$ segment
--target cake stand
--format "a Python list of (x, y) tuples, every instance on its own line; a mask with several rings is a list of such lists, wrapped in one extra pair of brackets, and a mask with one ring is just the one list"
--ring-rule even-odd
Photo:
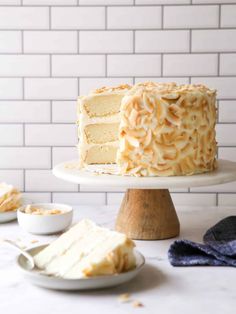
[[(113, 174), (97, 173), (93, 171), (83, 170), (79, 170), (76, 166), (79, 161), (73, 160), (56, 165), (53, 170), (53, 174), (57, 177), (77, 184), (103, 186), (118, 187), (128, 188), (127, 189), (116, 220), (116, 230), (125, 233), (129, 237), (133, 239), (146, 240), (154, 240), (171, 238), (179, 235), (180, 226), (177, 214), (169, 192), (169, 188), (197, 187), (221, 184), (229, 182), (236, 181), (236, 162), (221, 160), (218, 161), (218, 169), (212, 172), (190, 176), (156, 177), (140, 177), (122, 176)], [(92, 166), (96, 169), (100, 166)]]

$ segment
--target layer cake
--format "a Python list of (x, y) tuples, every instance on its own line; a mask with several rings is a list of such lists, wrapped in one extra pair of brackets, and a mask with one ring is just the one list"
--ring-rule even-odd
[(216, 166), (215, 156), (216, 152), (215, 127), (216, 119), (216, 91), (203, 85), (177, 85), (173, 83), (160, 83), (149, 82), (137, 84), (132, 87), (125, 85), (112, 88), (102, 88), (80, 98), (79, 103), (79, 128), (80, 140), (79, 144), (80, 166), (84, 167), (88, 164), (111, 163), (118, 163), (120, 175), (149, 176), (163, 176), (190, 175), (214, 170)]

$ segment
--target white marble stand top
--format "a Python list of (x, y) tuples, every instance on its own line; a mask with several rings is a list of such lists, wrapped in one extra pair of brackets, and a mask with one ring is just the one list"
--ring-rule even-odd
[[(107, 290), (80, 292), (62, 292), (46, 290), (32, 285), (24, 280), (15, 263), (16, 252), (4, 244), (0, 246), (0, 314), (10, 314), (86, 314), (131, 314), (135, 313), (152, 314), (206, 314), (231, 314), (235, 312), (236, 304), (236, 269), (231, 267), (189, 267), (177, 268), (170, 265), (167, 259), (167, 250), (174, 239), (158, 241), (136, 241), (137, 247), (146, 257), (146, 265), (141, 274), (128, 284)], [(180, 237), (200, 242), (205, 230), (226, 216), (236, 214), (236, 208), (199, 207), (195, 208), (183, 207), (177, 209), (182, 228)], [(96, 208), (85, 206), (75, 208), (74, 222), (84, 217), (91, 218), (102, 225), (112, 227), (117, 208), (102, 206)], [(23, 240), (27, 246), (32, 246), (31, 241), (36, 239), (40, 241), (34, 245), (51, 241), (54, 237), (36, 236), (28, 234), (19, 228), (16, 222), (6, 224), (0, 224), (0, 237)], [(130, 293), (133, 300), (142, 302), (144, 306), (139, 308), (133, 308), (132, 303), (122, 303), (118, 302), (118, 296), (124, 293)]]
[(78, 160), (72, 160), (56, 165), (53, 170), (53, 174), (57, 177), (70, 182), (87, 185), (118, 187), (123, 187), (137, 189), (137, 188), (146, 189), (165, 189), (174, 188), (207, 186), (221, 184), (236, 181), (236, 162), (225, 160), (217, 160), (218, 168), (211, 172), (194, 175), (186, 176), (153, 177), (122, 176), (117, 174), (118, 169), (117, 165), (88, 165), (87, 170), (81, 169), (83, 170), (78, 169)]

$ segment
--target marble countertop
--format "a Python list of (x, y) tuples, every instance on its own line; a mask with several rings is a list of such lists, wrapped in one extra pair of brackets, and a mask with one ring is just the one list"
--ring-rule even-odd
[[(135, 313), (164, 314), (215, 313), (232, 314), (236, 306), (236, 291), (235, 287), (236, 277), (236, 269), (231, 267), (189, 267), (177, 268), (170, 265), (167, 258), (167, 253), (169, 246), (174, 239), (158, 241), (136, 241), (137, 248), (146, 256), (146, 264), (142, 272), (133, 280), (127, 284), (118, 287), (105, 290), (81, 292), (62, 292), (43, 289), (32, 285), (24, 280), (15, 263), (17, 253), (6, 245), (1, 245), (0, 250), (0, 313), (16, 314), (38, 314), (45, 313), (60, 314), (64, 313), (75, 314), (91, 313), (102, 314), (131, 314)], [(181, 233), (179, 237), (201, 242), (202, 236), (206, 230), (222, 218), (236, 213), (236, 208), (205, 207), (177, 208), (178, 213), (181, 224)], [(104, 226), (113, 227), (117, 208), (110, 206), (100, 206), (96, 207), (86, 206), (75, 207), (74, 222), (82, 218), (90, 218)], [(0, 237), (21, 241), (27, 246), (34, 246), (30, 241), (39, 240), (36, 244), (47, 243), (52, 240), (55, 236), (37, 236), (26, 233), (14, 222), (0, 225)], [(132, 300), (141, 302), (144, 306), (137, 308), (132, 307), (132, 303), (120, 303), (118, 300), (119, 294), (130, 293)]]

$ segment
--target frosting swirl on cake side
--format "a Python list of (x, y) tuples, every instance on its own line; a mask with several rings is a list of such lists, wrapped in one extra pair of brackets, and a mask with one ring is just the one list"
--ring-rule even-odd
[(123, 98), (121, 106), (121, 121), (119, 131), (119, 147), (117, 157), (117, 162), (121, 169), (121, 174), (140, 176), (157, 176), (190, 175), (210, 171), (216, 167), (216, 163), (215, 159), (216, 151), (215, 131), (216, 113), (215, 101), (216, 91), (210, 89), (203, 85), (182, 85), (178, 86), (174, 83), (166, 84), (151, 83), (138, 84)]

